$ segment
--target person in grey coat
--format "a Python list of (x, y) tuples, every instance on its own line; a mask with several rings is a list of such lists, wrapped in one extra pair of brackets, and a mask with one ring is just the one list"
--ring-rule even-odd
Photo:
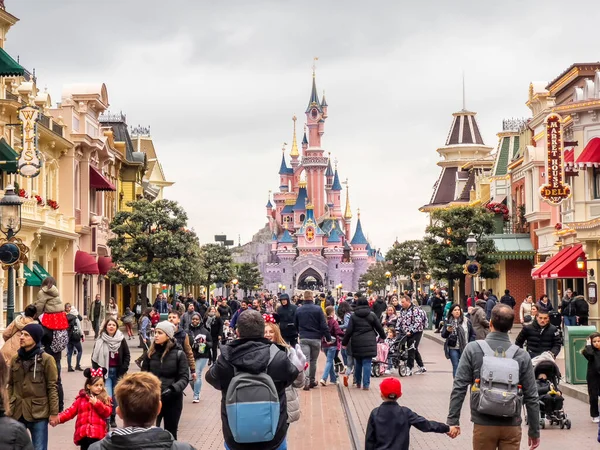
[(484, 310), (486, 306), (486, 301), (479, 298), (476, 302), (476, 306), (472, 308), (469, 308), (469, 312), (472, 325), (474, 331), (477, 339), (485, 339), (490, 330), (489, 327), (489, 322), (486, 318), (486, 314)]
[[(514, 417), (504, 417), (482, 414), (472, 407), (471, 412), (471, 420), (474, 424), (473, 439), (473, 448), (483, 448), (484, 443), (496, 442), (499, 448), (519, 450), (521, 439), (521, 413)], [(461, 409), (468, 389), (480, 376), (484, 353), (477, 342), (471, 342), (465, 347), (459, 363), (451, 394), (447, 424), (451, 426), (459, 426)], [(519, 365), (519, 383), (522, 387), (524, 404), (529, 418), (528, 424), (529, 448), (534, 449), (538, 447), (540, 442), (540, 424), (538, 419), (540, 415), (536, 382), (530, 356), (522, 349), (518, 349), (514, 356)], [(508, 331), (512, 328), (514, 319), (514, 311), (506, 305), (500, 304), (493, 308), (490, 320), (491, 333), (484, 339), (492, 349), (498, 349), (507, 350), (512, 344), (508, 336)]]

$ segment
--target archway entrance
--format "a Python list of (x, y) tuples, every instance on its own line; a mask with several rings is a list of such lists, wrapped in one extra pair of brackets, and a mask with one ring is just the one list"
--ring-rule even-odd
[(302, 290), (306, 290), (319, 291), (323, 289), (323, 280), (320, 274), (316, 270), (309, 268), (301, 274), (301, 275), (298, 279), (297, 289)]

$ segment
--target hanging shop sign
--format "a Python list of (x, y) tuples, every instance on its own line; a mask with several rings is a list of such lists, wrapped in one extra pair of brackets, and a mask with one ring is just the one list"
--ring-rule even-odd
[(39, 114), (39, 109), (31, 106), (26, 106), (19, 109), (19, 116), (22, 126), (22, 149), (19, 157), (17, 166), (19, 174), (28, 178), (33, 178), (39, 175), (41, 166), (41, 158), (38, 149), (38, 143), (37, 122)]
[(588, 303), (593, 305), (597, 303), (598, 300), (597, 295), (598, 295), (597, 290), (597, 284), (594, 282), (590, 282), (587, 284), (588, 294), (588, 300), (587, 298)]
[(546, 184), (540, 187), (540, 197), (551, 205), (559, 205), (571, 196), (571, 189), (569, 185), (564, 182), (563, 147), (562, 124), (562, 118), (557, 114), (551, 114), (546, 119), (547, 156), (546, 159)]

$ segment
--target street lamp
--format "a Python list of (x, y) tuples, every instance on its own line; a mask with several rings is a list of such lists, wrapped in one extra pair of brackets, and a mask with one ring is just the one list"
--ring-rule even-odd
[(233, 286), (232, 293), (233, 294), (236, 299), (237, 297), (237, 286), (239, 282), (237, 278), (233, 278), (231, 282)]
[[(471, 231), (466, 241), (467, 255), (469, 258), (470, 262), (469, 266), (472, 266), (477, 254), (477, 247), (478, 243), (474, 233)], [(469, 267), (467, 271), (471, 278), (471, 296), (472, 302), (474, 299), (474, 295), (475, 291), (474, 286), (474, 279), (475, 275), (472, 272), (473, 268)], [(476, 272), (480, 271), (477, 268)]]
[(415, 253), (413, 257), (413, 265), (414, 271), (413, 276), (412, 278), (415, 283), (415, 292), (419, 291), (418, 290), (418, 283), (420, 279), (420, 268), (421, 258), (419, 253)]
[(281, 293), (281, 291), (283, 287), (284, 286), (280, 283), (278, 286), (278, 292)]
[(585, 260), (581, 257), (579, 257), (576, 261), (577, 265), (577, 269), (580, 271), (583, 271), (585, 268)]
[(15, 191), (14, 186), (10, 185), (5, 188), (4, 196), (0, 201), (0, 230), (6, 237), (9, 242), (2, 245), (2, 257), (7, 256), (7, 259), (2, 258), (2, 262), (8, 266), (8, 281), (7, 304), (7, 323), (11, 323), (14, 318), (14, 269), (13, 265), (22, 262), (20, 248), (12, 241), (16, 234), (20, 231), (22, 223), (21, 210), (22, 200)]
[(336, 286), (337, 292), (338, 302), (341, 296), (341, 292), (343, 287), (342, 283), (340, 283)]
[(390, 271), (386, 271), (385, 274), (386, 280), (387, 280), (386, 284), (389, 286), (389, 290), (390, 292), (392, 288), (391, 285), (390, 280), (392, 275)]

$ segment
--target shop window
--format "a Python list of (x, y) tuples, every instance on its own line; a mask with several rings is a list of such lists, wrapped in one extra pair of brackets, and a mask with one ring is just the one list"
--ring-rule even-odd
[(593, 198), (596, 199), (600, 199), (600, 168), (594, 168), (593, 171)]

